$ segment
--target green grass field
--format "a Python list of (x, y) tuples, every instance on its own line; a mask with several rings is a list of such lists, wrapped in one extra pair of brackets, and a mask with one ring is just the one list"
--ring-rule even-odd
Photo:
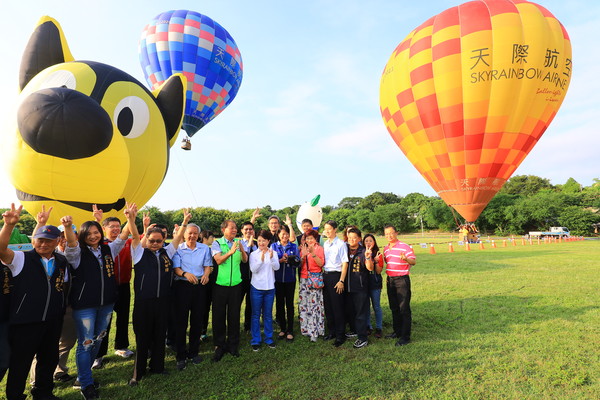
[[(213, 346), (203, 343), (201, 350), (206, 360), (181, 372), (176, 372), (173, 352), (168, 352), (166, 364), (171, 375), (146, 377), (138, 387), (130, 388), (126, 384), (132, 373), (133, 360), (125, 360), (109, 353), (108, 362), (103, 369), (93, 372), (102, 386), (99, 392), (104, 399), (428, 399), (600, 399), (600, 282), (600, 242), (595, 240), (527, 246), (511, 246), (492, 249), (488, 243), (483, 251), (473, 244), (470, 252), (455, 244), (455, 253), (449, 253), (447, 242), (436, 246), (437, 254), (433, 255), (418, 246), (420, 234), (403, 239), (415, 244), (418, 260), (411, 277), (413, 288), (413, 341), (409, 346), (395, 347), (393, 340), (370, 338), (369, 346), (360, 350), (353, 349), (350, 341), (336, 350), (329, 342), (310, 343), (298, 335), (293, 343), (279, 343), (276, 349), (263, 349), (257, 353), (251, 352), (248, 336), (242, 334), (241, 358), (226, 356), (219, 364), (208, 361)], [(60, 383), (54, 393), (65, 399), (80, 399), (80, 393)], [(382, 296), (385, 334), (391, 331), (391, 317), (385, 290)]]

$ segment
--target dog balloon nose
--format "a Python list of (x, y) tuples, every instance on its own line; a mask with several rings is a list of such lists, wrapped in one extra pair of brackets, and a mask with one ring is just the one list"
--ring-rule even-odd
[(34, 150), (39, 153), (71, 160), (89, 157), (95, 155), (108, 147), (112, 139), (113, 129), (111, 119), (104, 109), (95, 100), (80, 92), (62, 87), (55, 87), (40, 90), (28, 96), (20, 105), (18, 111), (18, 127), (23, 140)]

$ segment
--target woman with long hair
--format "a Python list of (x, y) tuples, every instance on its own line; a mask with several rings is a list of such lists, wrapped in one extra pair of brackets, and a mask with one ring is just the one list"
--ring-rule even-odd
[[(382, 287), (382, 278), (381, 274), (383, 267), (383, 257), (378, 246), (374, 235), (370, 234), (366, 234), (363, 238), (363, 243), (366, 249), (365, 254), (366, 257), (370, 257), (374, 263), (374, 269), (369, 272), (369, 296), (373, 309), (375, 317), (375, 331), (374, 335), (377, 339), (382, 337), (382, 310), (380, 302)], [(372, 326), (369, 315), (368, 324), (368, 330), (373, 331)]]
[(72, 268), (70, 300), (73, 310), (73, 318), (77, 327), (78, 341), (76, 352), (76, 363), (78, 371), (78, 381), (83, 397), (87, 399), (93, 399), (98, 398), (97, 385), (92, 376), (92, 365), (106, 332), (117, 296), (117, 285), (114, 273), (114, 260), (124, 246), (129, 233), (129, 226), (135, 223), (138, 207), (134, 204), (127, 204), (124, 212), (127, 219), (127, 224), (117, 239), (108, 244), (104, 244), (103, 231), (101, 225), (96, 221), (89, 221), (82, 223), (78, 239), (72, 228), (73, 224), (72, 217), (66, 216), (61, 219), (67, 241), (65, 254)]
[(325, 325), (325, 316), (323, 302), (323, 286), (322, 269), (325, 260), (324, 251), (317, 241), (318, 233), (313, 230), (309, 230), (303, 235), (304, 243), (301, 248), (301, 256), (302, 262), (300, 271), (299, 314), (301, 334), (309, 337), (311, 342), (316, 342), (319, 335), (324, 335)]

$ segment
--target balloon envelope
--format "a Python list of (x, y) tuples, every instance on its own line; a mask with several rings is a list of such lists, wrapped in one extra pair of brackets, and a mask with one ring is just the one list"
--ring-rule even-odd
[(403, 152), (444, 201), (455, 209), (468, 221), (475, 221), (488, 203), (513, 173), (546, 130), (562, 103), (570, 81), (572, 65), (571, 44), (566, 30), (550, 12), (537, 4), (521, 0), (480, 0), (465, 3), (436, 15), (411, 32), (393, 52), (383, 72), (380, 88), (380, 109), (389, 133)]
[(180, 72), (187, 78), (186, 109), (182, 127), (190, 137), (224, 110), (235, 97), (241, 84), (243, 67), (240, 51), (230, 34), (220, 25), (207, 16), (189, 10), (174, 10), (157, 15), (143, 30), (139, 48), (140, 63), (148, 83), (154, 90), (173, 74)]

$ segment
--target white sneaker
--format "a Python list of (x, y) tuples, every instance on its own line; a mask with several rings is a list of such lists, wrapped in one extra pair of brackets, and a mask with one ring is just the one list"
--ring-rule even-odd
[(96, 358), (93, 363), (91, 368), (94, 369), (98, 369), (102, 368), (103, 364), (103, 357), (98, 357), (100, 358)]
[(130, 350), (126, 348), (124, 349), (120, 349), (116, 350), (114, 354), (119, 356), (123, 358), (127, 358), (131, 357), (134, 353)]

